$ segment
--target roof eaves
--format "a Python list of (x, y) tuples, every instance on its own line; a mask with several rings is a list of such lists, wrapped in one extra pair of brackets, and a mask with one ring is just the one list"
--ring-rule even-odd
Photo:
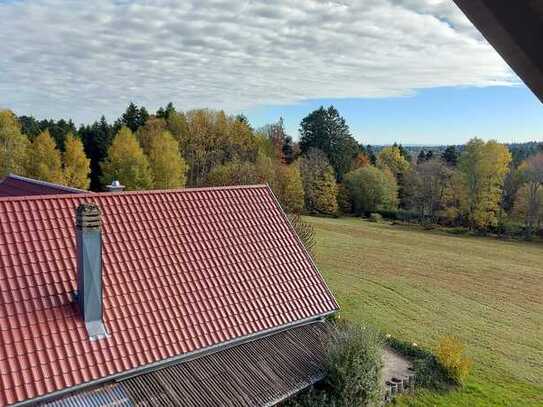
[(110, 382), (118, 382), (142, 374), (178, 363), (185, 362), (197, 358), (208, 355), (239, 345), (259, 339), (296, 327), (307, 325), (322, 320), (336, 311), (330, 311), (315, 316), (276, 327), (263, 331), (258, 332), (191, 352), (135, 368), (130, 370), (78, 385), (70, 387), (51, 393), (31, 399), (15, 403), (10, 407), (25, 407), (34, 405), (59, 398), (65, 395)]

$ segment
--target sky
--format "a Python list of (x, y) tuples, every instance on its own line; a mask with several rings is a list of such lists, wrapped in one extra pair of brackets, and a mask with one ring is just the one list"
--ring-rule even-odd
[(104, 114), (110, 120), (117, 118), (131, 101), (152, 111), (171, 100), (181, 110), (205, 107), (246, 114), (256, 128), (284, 116), (288, 132), (296, 137), (299, 121), (315, 107), (332, 104), (344, 115), (356, 138), (366, 144), (388, 144), (396, 141), (406, 144), (460, 144), (474, 136), (509, 141), (543, 140), (542, 106), (454, 4), (451, 0), (165, 0), (0, 0), (0, 107), (42, 118), (71, 118), (77, 123), (90, 123)]

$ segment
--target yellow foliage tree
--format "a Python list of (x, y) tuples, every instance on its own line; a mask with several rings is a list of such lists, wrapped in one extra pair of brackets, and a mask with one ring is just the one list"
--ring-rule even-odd
[(136, 133), (136, 136), (145, 154), (149, 155), (151, 148), (151, 144), (153, 140), (161, 135), (167, 128), (167, 124), (165, 120), (160, 118), (152, 117), (146, 121), (145, 125), (139, 128)]
[(21, 133), (20, 125), (15, 115), (9, 111), (0, 111), (0, 178), (11, 172), (21, 175), (25, 175), (25, 170), (27, 158), (27, 151), (29, 142), (26, 136)]
[(338, 208), (337, 203), (337, 190), (336, 179), (333, 168), (329, 164), (325, 155), (319, 149), (310, 149), (302, 158), (299, 163), (304, 190), (305, 203), (305, 207), (308, 212), (326, 214), (331, 215), (336, 213)]
[(277, 170), (278, 198), (287, 213), (300, 213), (303, 211), (304, 203), (304, 192), (301, 174), (297, 164), (293, 164), (289, 165), (280, 165)]
[(458, 168), (464, 192), (460, 201), (460, 209), (464, 214), (471, 228), (480, 229), (485, 229), (497, 223), (501, 196), (505, 177), (509, 171), (509, 165), (511, 161), (511, 155), (507, 147), (492, 140), (488, 142), (475, 138), (467, 143), (458, 163)]
[(152, 175), (148, 160), (133, 133), (127, 127), (123, 127), (114, 138), (113, 142), (108, 151), (108, 155), (102, 166), (103, 175), (102, 182), (109, 185), (113, 180), (117, 180), (126, 187), (127, 190), (140, 190), (152, 188)]
[(90, 172), (90, 161), (87, 157), (84, 150), (83, 144), (80, 139), (73, 136), (73, 134), (69, 133), (66, 138), (65, 145), (65, 151), (63, 155), (63, 161), (64, 177), (66, 185), (76, 188), (83, 189), (88, 189), (90, 182), (89, 176)]
[(56, 144), (47, 129), (38, 135), (32, 143), (29, 149), (26, 174), (30, 177), (37, 179), (54, 183), (62, 184), (65, 182), (62, 167), (61, 152), (56, 148)]
[(153, 185), (155, 189), (160, 189), (179, 188), (184, 186), (186, 181), (186, 166), (185, 161), (181, 157), (179, 151), (179, 144), (167, 130), (155, 136), (150, 140), (148, 158), (153, 177)]
[(377, 165), (381, 170), (388, 169), (393, 173), (395, 177), (406, 172), (410, 166), (409, 162), (402, 156), (400, 149), (396, 146), (390, 146), (382, 149), (379, 153), (377, 159)]

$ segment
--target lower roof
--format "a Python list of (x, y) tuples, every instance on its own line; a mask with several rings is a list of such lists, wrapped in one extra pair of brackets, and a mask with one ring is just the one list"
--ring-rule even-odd
[(9, 174), (0, 180), (0, 197), (13, 197), (22, 196), (45, 195), (76, 193), (81, 193), (88, 192), (83, 190), (69, 187), (62, 185), (48, 182), (25, 177), (13, 174)]
[(272, 406), (322, 379), (325, 373), (325, 342), (327, 331), (325, 323), (317, 322), (287, 330), (185, 362), (179, 363), (118, 382), (83, 392), (70, 395), (43, 405), (43, 407), (66, 407), (70, 406), (89, 407), (170, 406), (174, 405), (193, 406)]

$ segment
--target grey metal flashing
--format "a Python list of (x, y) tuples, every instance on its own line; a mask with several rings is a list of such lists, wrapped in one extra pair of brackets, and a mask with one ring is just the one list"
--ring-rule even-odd
[(77, 275), (77, 286), (78, 290), (76, 299), (90, 339), (93, 341), (107, 338), (108, 334), (103, 323), (102, 257), (101, 218), (100, 208), (95, 203), (82, 203), (76, 209), (76, 220), (75, 224), (76, 240)]
[(174, 364), (189, 361), (196, 358), (209, 355), (239, 345), (269, 336), (295, 327), (299, 327), (317, 322), (322, 322), (328, 316), (336, 312), (332, 311), (297, 321), (292, 322), (281, 326), (258, 332), (191, 352), (179, 355), (143, 366), (95, 380), (84, 383), (28, 400), (23, 401), (10, 405), (12, 407), (23, 407), (32, 406), (59, 398), (66, 395), (77, 392), (111, 382), (119, 382), (141, 374), (164, 368)]

